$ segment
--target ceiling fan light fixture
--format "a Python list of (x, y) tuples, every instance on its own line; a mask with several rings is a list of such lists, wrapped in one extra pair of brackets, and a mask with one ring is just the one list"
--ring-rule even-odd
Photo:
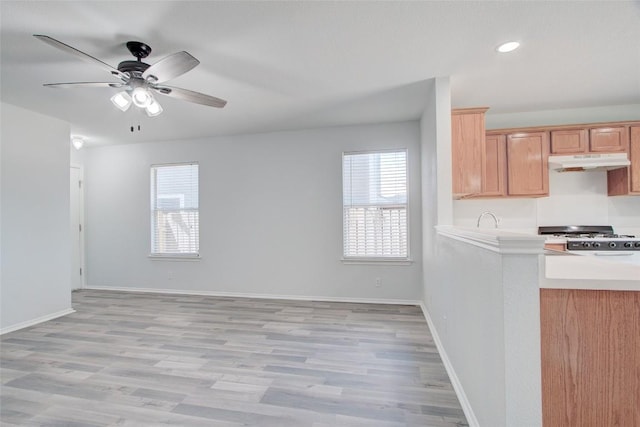
[(132, 103), (132, 99), (130, 95), (126, 91), (122, 91), (110, 98), (112, 102), (116, 107), (122, 111), (127, 111)]
[(163, 111), (163, 110), (160, 104), (154, 99), (152, 99), (152, 100), (149, 104), (145, 109), (148, 116), (150, 117), (154, 117), (160, 115)]
[(76, 150), (80, 150), (83, 146), (84, 144), (84, 140), (82, 137), (78, 136), (74, 136), (71, 138), (71, 142), (74, 147)]
[(136, 87), (133, 91), (131, 95), (134, 104), (138, 107), (142, 108), (146, 108), (153, 101), (153, 97), (149, 91), (142, 87)]

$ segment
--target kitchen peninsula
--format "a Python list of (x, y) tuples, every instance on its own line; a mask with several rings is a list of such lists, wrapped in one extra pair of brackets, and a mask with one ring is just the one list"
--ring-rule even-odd
[[(640, 425), (640, 413), (632, 402), (638, 402), (640, 385), (631, 383), (640, 379), (640, 326), (640, 264), (632, 263), (633, 257), (612, 256), (602, 259), (586, 255), (558, 254), (544, 250), (544, 236), (502, 230), (438, 226), (436, 262), (432, 267), (437, 273), (436, 279), (446, 278), (446, 292), (451, 303), (431, 314), (433, 322), (446, 331), (443, 345), (453, 373), (475, 413), (479, 425), (575, 426), (584, 425), (616, 425), (609, 420), (624, 420), (618, 425)], [(489, 404), (486, 392), (486, 384), (495, 384)], [(473, 347), (473, 353), (461, 350)]]

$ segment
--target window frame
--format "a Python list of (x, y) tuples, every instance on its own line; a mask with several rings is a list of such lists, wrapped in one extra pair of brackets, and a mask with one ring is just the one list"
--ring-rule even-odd
[[(344, 264), (397, 265), (409, 265), (414, 262), (411, 258), (410, 219), (410, 206), (411, 202), (410, 191), (410, 182), (409, 149), (405, 147), (400, 147), (396, 148), (392, 148), (365, 150), (347, 151), (342, 151), (341, 162), (341, 182), (342, 188), (341, 195), (342, 223), (342, 253), (341, 262)], [(398, 152), (404, 152), (406, 161), (406, 206), (406, 245), (407, 251), (406, 256), (347, 256), (345, 253), (345, 245), (346, 241), (345, 228), (344, 180), (345, 164), (344, 162), (345, 156), (354, 155), (388, 153), (395, 153)]]
[[(200, 260), (200, 178), (200, 166), (198, 161), (186, 161), (184, 162), (178, 162), (151, 164), (149, 168), (150, 174), (150, 186), (149, 190), (150, 200), (150, 222), (149, 226), (150, 234), (149, 238), (150, 248), (149, 259), (154, 260), (181, 261), (196, 261)], [(197, 196), (198, 202), (198, 206), (197, 210), (198, 216), (198, 248), (197, 252), (186, 252), (182, 253), (176, 252), (154, 252), (155, 219), (154, 217), (158, 209), (155, 208), (155, 204), (158, 198), (157, 193), (157, 175), (155, 172), (158, 168), (176, 166), (192, 166), (194, 165), (198, 166), (198, 176), (197, 180), (198, 188)]]

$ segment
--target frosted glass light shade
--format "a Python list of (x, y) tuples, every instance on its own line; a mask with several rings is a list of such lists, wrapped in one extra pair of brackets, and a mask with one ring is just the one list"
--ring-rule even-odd
[(146, 108), (146, 112), (149, 117), (153, 117), (158, 115), (161, 114), (163, 110), (160, 104), (154, 99), (152, 99), (152, 100)]
[(132, 103), (132, 99), (130, 95), (126, 92), (122, 91), (110, 98), (112, 102), (116, 107), (122, 111), (128, 110)]
[(145, 108), (152, 102), (153, 98), (151, 94), (145, 89), (141, 87), (136, 87), (133, 91), (131, 95), (133, 102), (136, 106), (141, 108)]

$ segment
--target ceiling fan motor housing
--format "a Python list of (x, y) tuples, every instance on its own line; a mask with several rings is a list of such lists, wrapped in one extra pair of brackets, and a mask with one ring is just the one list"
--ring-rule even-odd
[(128, 49), (137, 60), (129, 60), (121, 62), (118, 66), (118, 70), (121, 72), (129, 72), (132, 76), (136, 72), (142, 74), (150, 65), (141, 61), (142, 58), (146, 58), (152, 51), (151, 47), (144, 43), (136, 41), (130, 41), (126, 43)]
[(123, 73), (128, 72), (132, 75), (135, 71), (141, 74), (151, 65), (140, 61), (132, 60), (127, 60), (119, 63), (118, 67), (117, 67), (119, 71)]

